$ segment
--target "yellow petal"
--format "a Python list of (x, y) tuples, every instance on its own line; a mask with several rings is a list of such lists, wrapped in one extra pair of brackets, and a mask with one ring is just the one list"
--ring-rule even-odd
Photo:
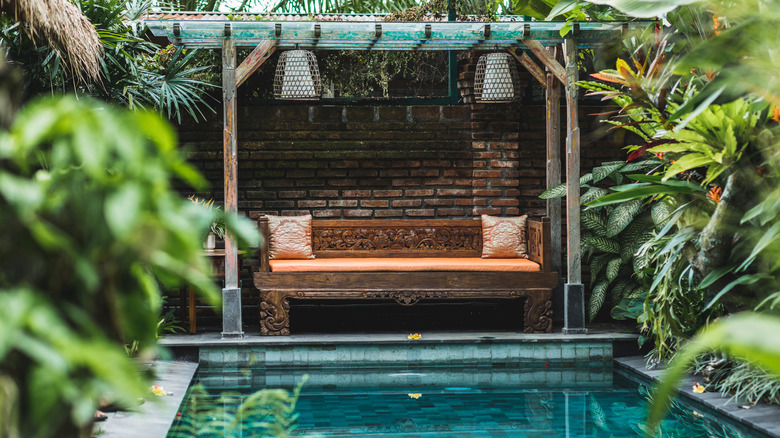
[(421, 393), (410, 393), (407, 395), (411, 398), (415, 399), (419, 399), (422, 395)]

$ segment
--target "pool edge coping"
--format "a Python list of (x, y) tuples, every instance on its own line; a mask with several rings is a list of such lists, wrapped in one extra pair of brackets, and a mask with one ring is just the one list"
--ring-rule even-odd
[[(693, 393), (693, 391), (687, 391), (683, 388), (691, 388), (696, 380), (693, 376), (688, 376), (680, 385), (679, 394), (686, 398), (702, 405), (726, 417), (732, 421), (774, 438), (780, 438), (780, 405), (769, 405), (761, 402), (751, 409), (744, 409), (738, 408), (736, 402), (729, 402), (729, 398), (723, 396), (718, 392)], [(632, 372), (654, 383), (658, 382), (663, 370), (659, 368), (648, 370), (645, 365), (645, 358), (641, 356), (631, 356), (612, 359), (615, 367)], [(770, 417), (776, 421), (769, 421), (766, 417)]]

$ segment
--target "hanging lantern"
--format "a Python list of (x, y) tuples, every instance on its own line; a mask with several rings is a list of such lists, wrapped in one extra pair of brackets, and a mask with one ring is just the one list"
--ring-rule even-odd
[(322, 89), (321, 80), (316, 58), (312, 52), (303, 50), (291, 50), (282, 53), (278, 61), (274, 81), (274, 95), (275, 99), (298, 100), (315, 100), (321, 97)]
[(514, 58), (509, 53), (490, 53), (480, 57), (477, 63), (474, 88), (476, 100), (480, 102), (497, 103), (506, 103), (519, 100), (520, 96), (519, 78)]

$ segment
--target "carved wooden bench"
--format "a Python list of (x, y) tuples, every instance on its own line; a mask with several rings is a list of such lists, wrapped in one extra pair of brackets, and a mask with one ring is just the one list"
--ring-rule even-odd
[(551, 295), (557, 281), (557, 273), (550, 271), (550, 219), (528, 220), (528, 243), (529, 259), (482, 259), (482, 232), (480, 219), (412, 220), (312, 220), (312, 245), (316, 259), (296, 260), (268, 260), (268, 218), (260, 217), (258, 224), (264, 242), (259, 251), (259, 270), (254, 273), (254, 283), (261, 295), (260, 310), (261, 333), (265, 335), (288, 335), (290, 321), (288, 299), (375, 299), (394, 300), (403, 305), (412, 305), (422, 300), (477, 299), (524, 299), (524, 332), (551, 332), (552, 316)]

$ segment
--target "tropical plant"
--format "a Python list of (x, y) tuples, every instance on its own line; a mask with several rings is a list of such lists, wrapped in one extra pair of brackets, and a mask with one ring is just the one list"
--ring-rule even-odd
[(7, 16), (0, 17), (0, 38), (3, 42), (7, 61), (24, 69), (26, 97), (55, 93), (75, 93), (120, 103), (131, 108), (144, 108), (162, 110), (170, 118), (176, 117), (179, 121), (183, 112), (197, 120), (204, 118), (203, 109), (212, 110), (205, 92), (214, 85), (204, 81), (209, 65), (192, 66), (201, 52), (193, 51), (174, 50), (172, 56), (163, 57), (158, 54), (165, 51), (158, 45), (143, 39), (144, 30), (131, 20), (140, 16), (148, 7), (148, 3), (130, 3), (120, 0), (80, 0), (76, 3), (83, 14), (94, 26), (102, 48), (97, 75), (86, 77), (80, 74), (80, 70), (63, 68), (75, 62), (69, 58), (76, 55), (61, 50), (44, 40), (28, 34), (24, 27)]
[(299, 415), (295, 411), (300, 392), (309, 376), (305, 375), (291, 393), (282, 389), (263, 389), (247, 396), (236, 393), (224, 393), (219, 396), (213, 396), (200, 384), (194, 386), (188, 391), (187, 403), (181, 416), (173, 425), (168, 435), (172, 437), (215, 436), (233, 436), (237, 434), (243, 437), (267, 437), (282, 438), (293, 436), (297, 428), (296, 421)]
[[(0, 381), (10, 398), (3, 401), (1, 425), (13, 428), (12, 437), (87, 436), (99, 399), (110, 399), (131, 407), (147, 386), (122, 347), (137, 340), (141, 355), (153, 354), (161, 303), (158, 279), (170, 285), (187, 281), (214, 306), (220, 298), (210, 278), (208, 264), (201, 256), (200, 232), (209, 226), (210, 217), (172, 191), (170, 177), (201, 188), (204, 181), (178, 152), (173, 129), (157, 115), (144, 112), (129, 113), (86, 99), (68, 98), (33, 102), (23, 109), (10, 130), (0, 132), (0, 217), (5, 231), (0, 238), (0, 297), (3, 303), (0, 318)], [(228, 217), (232, 230), (239, 238), (255, 236), (253, 227)]]
[(197, 206), (204, 209), (212, 219), (210, 225), (209, 230), (221, 239), (224, 239), (225, 233), (225, 226), (224, 215), (220, 206), (215, 205), (213, 199), (206, 200), (191, 194), (187, 199)]

